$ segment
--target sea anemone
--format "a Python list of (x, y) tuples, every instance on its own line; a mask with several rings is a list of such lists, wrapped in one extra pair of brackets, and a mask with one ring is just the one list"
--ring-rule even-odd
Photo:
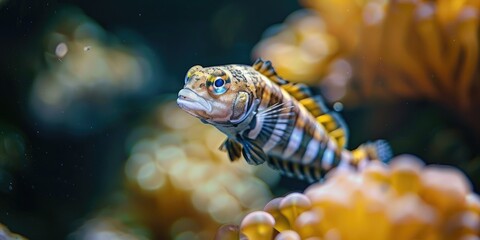
[(400, 155), (393, 159), (389, 166), (373, 161), (362, 173), (347, 169), (337, 170), (328, 175), (324, 182), (311, 185), (304, 193), (292, 193), (284, 197), (272, 199), (261, 211), (253, 212), (244, 217), (239, 227), (223, 227), (217, 233), (217, 239), (236, 239), (246, 236), (249, 240), (264, 239), (419, 239), (478, 239), (480, 235), (480, 197), (471, 191), (471, 184), (462, 172), (452, 167), (434, 165), (426, 166), (416, 157), (409, 155)]

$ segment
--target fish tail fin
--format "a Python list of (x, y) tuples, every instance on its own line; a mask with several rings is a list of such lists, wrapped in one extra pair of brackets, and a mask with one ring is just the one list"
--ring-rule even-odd
[(353, 162), (356, 166), (363, 165), (363, 162), (367, 163), (366, 162), (374, 160), (378, 160), (382, 162), (388, 162), (392, 158), (393, 154), (390, 145), (387, 141), (383, 140), (377, 140), (373, 142), (368, 142), (359, 146), (358, 148), (352, 151), (353, 158)]

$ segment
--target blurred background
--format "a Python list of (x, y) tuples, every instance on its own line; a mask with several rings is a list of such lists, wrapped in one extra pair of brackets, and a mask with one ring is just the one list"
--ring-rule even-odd
[(480, 97), (478, 31), (478, 3), (474, 1), (428, 1), (344, 0), (335, 2), (310, 0), (174, 1), (0, 0), (0, 221), (5, 237), (20, 238), (16, 233), (30, 239), (212, 239), (218, 227), (228, 223), (237, 224), (249, 212), (261, 209), (272, 199), (293, 191), (303, 191), (309, 184), (284, 177), (265, 167), (251, 167), (242, 160), (231, 164), (224, 153), (217, 150), (225, 136), (179, 110), (174, 101), (188, 69), (194, 65), (251, 64), (258, 57), (271, 60), (279, 73), (289, 80), (307, 83), (320, 89), (331, 107), (341, 112), (350, 129), (349, 149), (354, 148), (366, 141), (381, 138), (390, 141), (395, 154), (408, 153), (418, 156), (427, 163), (451, 165), (459, 169), (471, 182), (472, 192), (480, 190)]

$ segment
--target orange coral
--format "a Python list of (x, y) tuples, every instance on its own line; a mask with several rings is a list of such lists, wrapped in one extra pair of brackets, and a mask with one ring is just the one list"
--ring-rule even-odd
[(474, 89), (480, 87), (473, 82), (478, 73), (477, 65), (478, 61), (478, 38), (476, 34), (478, 27), (478, 8), (465, 1), (453, 7), (448, 6), (455, 1), (422, 2), (410, 1), (392, 1), (387, 5), (380, 7), (384, 12), (383, 20), (373, 24), (364, 24), (361, 28), (361, 32), (356, 54), (356, 63), (359, 73), (360, 84), (364, 94), (368, 96), (372, 95), (381, 96), (393, 93), (402, 97), (424, 98), (454, 106), (459, 106), (466, 109), (471, 106)]
[(325, 23), (319, 16), (312, 11), (300, 11), (293, 14), (287, 18), (284, 25), (287, 25), (280, 32), (269, 38), (263, 40), (255, 47), (254, 54), (257, 57), (263, 57), (273, 62), (276, 70), (285, 78), (290, 80), (312, 82), (318, 79), (325, 74), (328, 65), (337, 52), (337, 39), (329, 33), (325, 31)]
[[(241, 221), (239, 230), (229, 227), (230, 231), (219, 231), (216, 239), (234, 239), (230, 236), (237, 231), (250, 240), (265, 239), (367, 239), (478, 239), (480, 235), (480, 197), (472, 192), (470, 184), (463, 173), (453, 168), (441, 166), (423, 166), (422, 162), (413, 156), (403, 155), (395, 158), (389, 167), (373, 161), (362, 173), (347, 169), (338, 170), (327, 177), (325, 182), (312, 185), (303, 194), (293, 193), (281, 198), (274, 199), (265, 206), (264, 211), (252, 212)], [(241, 234), (237, 234), (237, 240)]]
[[(285, 21), (284, 28), (277, 34), (261, 41), (254, 50), (254, 56), (269, 59), (279, 66), (278, 72), (291, 80), (307, 82), (328, 80), (335, 59), (346, 59), (353, 67), (352, 79), (348, 85), (350, 90), (344, 100), (348, 104), (358, 103), (358, 97), (365, 97), (371, 99), (425, 99), (445, 105), (469, 117), (474, 126), (475, 119), (480, 119), (477, 109), (480, 104), (480, 95), (474, 93), (480, 91), (478, 60), (479, 48), (478, 44), (479, 40), (478, 33), (480, 0), (448, 0), (426, 1), (402, 0), (391, 1), (381, 0), (344, 0), (336, 1), (305, 0), (301, 1), (309, 10), (310, 14), (294, 14), (294, 22), (290, 17)], [(315, 53), (318, 49), (317, 45), (325, 46), (323, 58), (308, 62), (300, 59), (298, 52)], [(326, 85), (336, 84), (336, 79), (322, 83)], [(312, 43), (306, 44), (306, 39), (312, 39)], [(313, 25), (311, 20), (322, 24)], [(337, 101), (338, 96), (328, 100)]]

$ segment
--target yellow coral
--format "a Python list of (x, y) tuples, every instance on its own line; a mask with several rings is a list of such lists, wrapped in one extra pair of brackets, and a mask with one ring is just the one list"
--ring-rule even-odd
[[(396, 98), (425, 99), (446, 105), (472, 119), (480, 119), (476, 106), (480, 105), (480, 95), (474, 93), (480, 91), (480, 85), (476, 79), (479, 73), (478, 62), (478, 38), (480, 1), (476, 0), (447, 0), (425, 1), (401, 0), (392, 1), (382, 0), (342, 0), (338, 1), (305, 0), (301, 2), (309, 9), (310, 14), (294, 14), (294, 22), (289, 16), (283, 25), (283, 29), (277, 34), (262, 40), (255, 49), (253, 55), (272, 60), (276, 65), (280, 65), (278, 72), (286, 78), (295, 81), (312, 82), (312, 80), (322, 81), (330, 91), (330, 87), (339, 81), (335, 79), (327, 82), (328, 78), (336, 59), (346, 60), (352, 65), (353, 75), (349, 84), (349, 92), (344, 100), (349, 104), (359, 103), (358, 97), (389, 99)], [(298, 52), (316, 53), (319, 45), (324, 46), (322, 58), (318, 58), (314, 61), (303, 61)], [(331, 102), (339, 100), (338, 94), (330, 99)], [(313, 40), (309, 44), (305, 44), (306, 39)]]
[(304, 81), (311, 82), (324, 75), (328, 63), (337, 52), (337, 40), (330, 34), (326, 32), (323, 20), (315, 13), (311, 11), (299, 11), (290, 15), (285, 22), (286, 27), (274, 36), (263, 40), (255, 47), (254, 53), (255, 57), (262, 57), (275, 63), (275, 68), (284, 78), (295, 81)]
[(478, 71), (476, 67), (478, 60), (478, 38), (476, 34), (478, 27), (478, 8), (467, 1), (436, 1), (432, 2), (414, 1), (391, 1), (385, 8), (384, 20), (375, 24), (362, 26), (356, 60), (359, 70), (362, 89), (366, 95), (380, 95), (393, 93), (402, 97), (408, 97), (423, 98), (466, 108), (472, 104), (472, 87), (476, 87), (473, 81)]
[[(393, 159), (390, 167), (374, 161), (361, 172), (355, 172), (350, 169), (338, 169), (328, 175), (325, 182), (312, 185), (303, 194), (293, 193), (281, 198), (274, 199), (264, 207), (264, 211), (253, 212), (246, 216), (240, 224), (240, 232), (250, 240), (267, 239), (365, 239), (373, 240), (392, 239), (478, 239), (480, 235), (480, 197), (472, 192), (470, 183), (463, 173), (453, 168), (444, 166), (424, 166), (420, 160), (410, 155), (402, 155)], [(225, 230), (217, 233), (217, 239), (234, 239), (221, 237), (233, 233)], [(237, 240), (241, 234), (236, 234)], [(280, 232), (275, 236), (276, 231)]]

